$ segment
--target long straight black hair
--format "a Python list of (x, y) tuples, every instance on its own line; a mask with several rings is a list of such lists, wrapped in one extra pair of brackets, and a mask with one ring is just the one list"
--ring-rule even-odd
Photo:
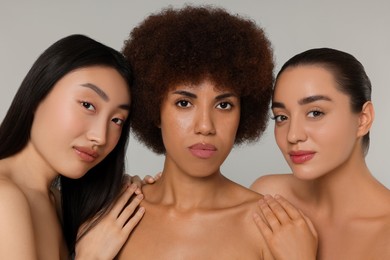
[[(71, 71), (80, 68), (94, 66), (104, 66), (116, 69), (125, 80), (130, 88), (132, 81), (132, 73), (127, 63), (119, 52), (84, 35), (71, 35), (56, 42), (43, 52), (35, 62), (21, 84), (7, 113), (0, 127), (0, 159), (11, 156), (21, 151), (28, 143), (36, 109), (40, 103), (48, 94), (59, 80)], [(97, 165), (89, 171), (80, 179), (72, 179), (59, 175), (58, 182), (61, 190), (62, 200), (62, 208), (63, 230), (66, 242), (71, 253), (74, 252), (78, 229), (82, 223), (96, 216), (101, 216), (109, 207), (116, 197), (120, 193), (125, 165), (125, 156), (129, 132), (129, 119), (124, 124), (119, 142), (110, 154)]]

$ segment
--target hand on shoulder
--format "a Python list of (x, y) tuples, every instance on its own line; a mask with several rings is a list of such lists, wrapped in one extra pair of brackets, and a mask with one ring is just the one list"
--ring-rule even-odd
[(95, 219), (83, 224), (78, 233), (78, 240), (76, 246), (76, 260), (87, 259), (114, 259), (128, 238), (131, 232), (142, 218), (145, 212), (144, 208), (139, 206), (143, 197), (136, 184), (125, 184), (125, 189), (109, 211), (96, 223)]
[(318, 236), (313, 224), (301, 211), (297, 209), (285, 199), (282, 196), (276, 195), (274, 199), (271, 195), (265, 195), (263, 199), (259, 201), (260, 214), (256, 213), (253, 215), (256, 225), (263, 236), (274, 258), (279, 260), (286, 259), (290, 260), (294, 259), (305, 260), (312, 260), (316, 259), (318, 243)]

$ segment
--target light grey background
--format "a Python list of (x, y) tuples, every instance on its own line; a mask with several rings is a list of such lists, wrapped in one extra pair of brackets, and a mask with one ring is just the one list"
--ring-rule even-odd
[[(349, 52), (356, 56), (364, 65), (373, 85), (373, 99), (376, 110), (376, 118), (371, 133), (371, 146), (367, 161), (374, 175), (389, 188), (390, 176), (386, 161), (389, 157), (390, 137), (390, 119), (388, 115), (390, 111), (389, 69), (390, 53), (390, 2), (385, 0), (361, 1), (350, 0), (346, 1), (330, 0), (326, 1), (312, 0), (302, 1), (262, 0), (252, 1), (246, 0), (232, 1), (188, 1), (195, 4), (212, 4), (223, 7), (232, 12), (251, 18), (264, 28), (273, 44), (277, 71), (286, 60), (297, 53), (314, 47), (331, 47)], [(56, 40), (67, 35), (75, 33), (85, 34), (114, 48), (120, 50), (131, 29), (149, 14), (169, 5), (181, 7), (186, 1), (161, 0), (157, 1), (127, 1), (77, 0), (60, 1), (56, 0), (12, 1), (0, 0), (0, 120), (2, 120), (20, 83), (31, 66), (40, 53)], [(268, 129), (260, 141), (252, 145), (235, 148), (223, 167), (224, 174), (239, 183), (248, 186), (258, 177), (264, 174), (288, 172), (288, 167), (274, 142), (272, 121)], [(147, 150), (131, 138), (129, 145), (127, 157), (129, 173), (138, 175), (153, 174), (161, 170), (163, 161), (161, 156), (157, 156)]]

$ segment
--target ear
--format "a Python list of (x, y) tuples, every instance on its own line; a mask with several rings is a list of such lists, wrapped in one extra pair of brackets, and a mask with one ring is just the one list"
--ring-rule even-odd
[(362, 136), (366, 135), (369, 131), (371, 127), (374, 120), (375, 114), (374, 108), (372, 102), (370, 101), (368, 101), (363, 105), (362, 110), (360, 113), (359, 119), (359, 123), (358, 136)]

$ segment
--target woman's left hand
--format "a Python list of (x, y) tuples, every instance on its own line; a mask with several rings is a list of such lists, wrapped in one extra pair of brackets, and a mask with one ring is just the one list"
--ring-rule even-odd
[(269, 248), (275, 259), (280, 260), (288, 259), (289, 260), (315, 260), (316, 258), (318, 243), (318, 235), (310, 219), (280, 195), (276, 195), (274, 199), (271, 195), (265, 195), (264, 198), (259, 201), (259, 205), (262, 215), (255, 213), (254, 215), (254, 219), (258, 228), (267, 242)]

